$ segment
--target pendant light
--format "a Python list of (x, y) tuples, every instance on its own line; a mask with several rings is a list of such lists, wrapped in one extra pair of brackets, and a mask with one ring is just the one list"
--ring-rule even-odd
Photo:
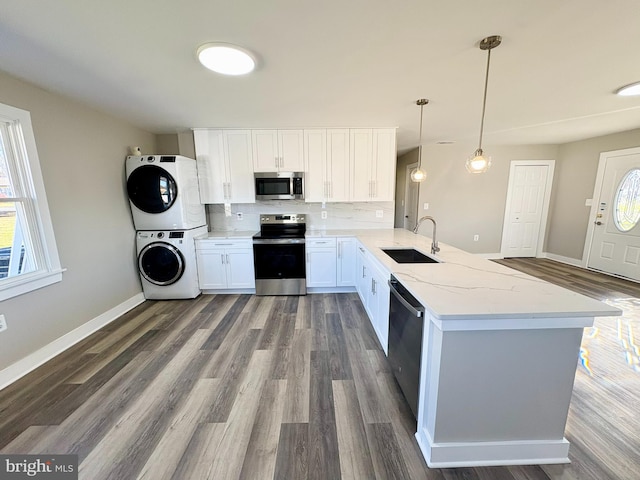
[(482, 50), (487, 50), (487, 61), (484, 90), (482, 112), (480, 129), (479, 144), (478, 148), (472, 156), (467, 159), (466, 164), (467, 170), (471, 173), (484, 173), (491, 167), (491, 158), (485, 155), (482, 149), (482, 141), (486, 103), (490, 61), (491, 50), (501, 44), (501, 36), (495, 35), (484, 38), (480, 43), (479, 48)]
[(421, 182), (425, 180), (427, 176), (426, 172), (421, 168), (422, 154), (422, 139), (423, 107), (430, 102), (426, 99), (420, 99), (415, 102), (420, 108), (420, 125), (419, 130), (418, 163), (418, 167), (410, 172), (410, 177), (413, 182)]

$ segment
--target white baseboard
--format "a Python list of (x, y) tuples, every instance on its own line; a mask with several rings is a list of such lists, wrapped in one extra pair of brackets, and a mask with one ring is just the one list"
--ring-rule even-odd
[(144, 295), (140, 293), (93, 319), (87, 322), (34, 352), (3, 369), (0, 373), (0, 390), (1, 390), (46, 362), (69, 348), (101, 328), (107, 325), (122, 315), (145, 301)]
[(586, 263), (582, 260), (550, 253), (545, 252), (541, 254), (540, 258), (545, 258), (566, 264), (582, 268), (586, 268)]
[(427, 464), (431, 468), (473, 467), (480, 466), (531, 465), (570, 463), (568, 456), (569, 443), (566, 439), (558, 440), (542, 440), (520, 441), (437, 443), (432, 442), (430, 436), (424, 430), (416, 433), (416, 438)]

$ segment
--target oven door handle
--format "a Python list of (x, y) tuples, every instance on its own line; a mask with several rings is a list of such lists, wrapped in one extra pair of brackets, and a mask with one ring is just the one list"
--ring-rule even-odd
[(419, 318), (423, 316), (424, 312), (424, 309), (417, 309), (406, 300), (395, 288), (394, 284), (390, 281), (387, 281), (390, 288), (390, 291), (401, 303), (411, 314)]
[(257, 245), (267, 244), (265, 245), (274, 244), (305, 244), (305, 239), (254, 239), (253, 242), (254, 245), (259, 244)]

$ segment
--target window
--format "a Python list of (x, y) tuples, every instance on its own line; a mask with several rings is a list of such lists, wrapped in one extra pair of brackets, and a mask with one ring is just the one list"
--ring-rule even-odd
[(619, 184), (615, 198), (615, 209), (614, 222), (617, 228), (622, 232), (627, 232), (633, 229), (640, 219), (640, 169), (631, 169), (624, 177)]
[(45, 286), (61, 280), (62, 271), (59, 260), (45, 193), (29, 112), (0, 103), (0, 300), (4, 300)]

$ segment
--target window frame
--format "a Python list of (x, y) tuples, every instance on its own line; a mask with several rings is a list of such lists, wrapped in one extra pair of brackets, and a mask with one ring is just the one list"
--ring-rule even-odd
[(0, 302), (61, 281), (64, 270), (61, 266), (38, 156), (30, 112), (0, 102), (0, 123), (4, 125), (3, 131), (8, 132), (10, 138), (5, 139), (5, 150), (11, 148), (11, 152), (5, 152), (9, 166), (18, 176), (17, 181), (21, 183), (19, 194), (25, 195), (22, 200), (25, 207), (25, 226), (33, 242), (33, 246), (35, 270), (30, 272), (0, 279)]

